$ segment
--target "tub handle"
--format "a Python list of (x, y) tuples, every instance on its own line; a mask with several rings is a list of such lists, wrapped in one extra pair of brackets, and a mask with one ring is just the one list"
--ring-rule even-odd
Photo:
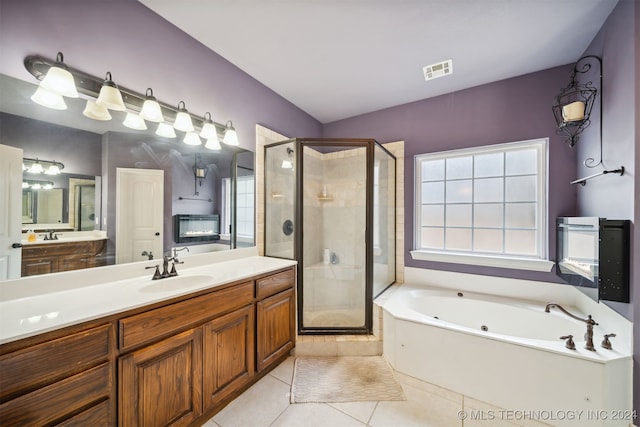
[(603, 342), (602, 340), (601, 346), (606, 349), (611, 350), (612, 348), (611, 342), (610, 342), (609, 338), (612, 337), (616, 337), (616, 334), (612, 333), (610, 334), (605, 334), (604, 337)]
[(575, 344), (573, 340), (573, 335), (567, 335), (565, 336), (561, 336), (560, 339), (566, 340), (565, 347), (571, 350), (575, 350), (576, 348)]

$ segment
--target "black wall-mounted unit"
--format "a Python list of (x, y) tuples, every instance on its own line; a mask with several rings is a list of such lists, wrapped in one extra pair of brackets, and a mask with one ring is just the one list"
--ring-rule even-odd
[(178, 243), (203, 242), (208, 241), (216, 241), (220, 239), (220, 228), (219, 215), (215, 214), (208, 215), (176, 214), (174, 217), (174, 241)]
[(556, 274), (572, 285), (598, 288), (598, 299), (630, 303), (630, 220), (609, 220), (604, 218), (590, 217), (558, 217), (556, 223), (557, 240), (556, 265)]

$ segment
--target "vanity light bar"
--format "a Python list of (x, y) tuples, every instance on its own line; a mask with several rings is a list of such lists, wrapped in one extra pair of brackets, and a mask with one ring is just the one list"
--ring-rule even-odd
[(37, 189), (46, 189), (44, 190), (53, 189), (55, 184), (51, 181), (26, 180), (23, 180), (22, 187), (24, 189), (28, 188)]
[(64, 164), (60, 162), (53, 161), (43, 160), (36, 158), (28, 158), (24, 157), (23, 160), (23, 170), (29, 173), (38, 174), (43, 173), (49, 175), (56, 175), (60, 174), (62, 169), (64, 169)]
[[(105, 80), (88, 74), (79, 70), (69, 67), (65, 62), (65, 67), (74, 76), (77, 91), (92, 98), (97, 99), (103, 86)], [(39, 55), (33, 55), (25, 57), (24, 62), (25, 67), (37, 80), (42, 81), (51, 67), (55, 66), (56, 61), (44, 57)], [(150, 98), (146, 94), (142, 94), (119, 85), (117, 86), (122, 95), (123, 102), (127, 108), (137, 113), (141, 113), (145, 101)], [(228, 130), (227, 126), (213, 121), (209, 118), (205, 119), (202, 117), (189, 113), (195, 127), (202, 129), (207, 122), (215, 126), (219, 140), (224, 142), (224, 138)], [(177, 116), (180, 111), (180, 108), (158, 101), (154, 96), (154, 100), (158, 103), (165, 118), (170, 122), (175, 122)]]

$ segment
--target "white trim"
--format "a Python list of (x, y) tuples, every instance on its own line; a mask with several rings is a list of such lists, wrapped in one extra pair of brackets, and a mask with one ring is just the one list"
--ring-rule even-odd
[(419, 250), (411, 250), (412, 259), (417, 260), (441, 262), (472, 265), (504, 268), (535, 271), (550, 272), (555, 264), (553, 261), (538, 259), (523, 258), (469, 254), (438, 252)]

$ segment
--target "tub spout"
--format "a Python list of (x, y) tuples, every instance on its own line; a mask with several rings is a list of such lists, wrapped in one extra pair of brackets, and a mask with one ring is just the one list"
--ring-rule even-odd
[(587, 331), (585, 337), (586, 342), (585, 347), (588, 350), (592, 351), (596, 351), (595, 347), (593, 343), (593, 326), (599, 324), (593, 320), (591, 315), (588, 315), (587, 319), (583, 319), (576, 316), (572, 314), (558, 304), (554, 303), (548, 303), (545, 308), (545, 312), (549, 313), (551, 308), (556, 308), (558, 309), (570, 317), (579, 321), (586, 323), (587, 327)]

